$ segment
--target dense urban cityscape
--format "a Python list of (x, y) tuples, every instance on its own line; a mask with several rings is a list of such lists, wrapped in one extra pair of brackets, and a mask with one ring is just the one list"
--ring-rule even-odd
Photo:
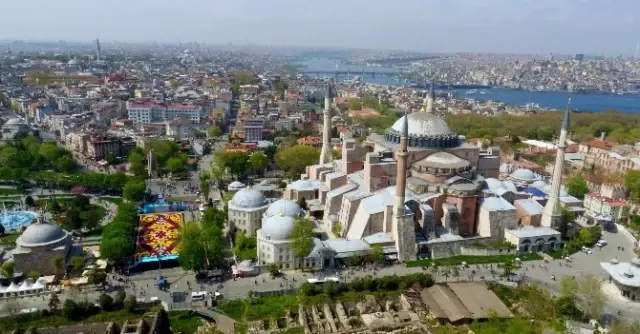
[(640, 108), (640, 59), (635, 55), (451, 53), (193, 43), (118, 43), (95, 40), (83, 42), (0, 41), (0, 333), (434, 333), (640, 333)]

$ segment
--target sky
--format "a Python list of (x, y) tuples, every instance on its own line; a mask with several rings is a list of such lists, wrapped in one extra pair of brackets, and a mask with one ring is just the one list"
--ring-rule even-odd
[(319, 0), (31, 0), (7, 1), (2, 4), (4, 14), (0, 20), (0, 40), (13, 39), (47, 41), (67, 40), (72, 41), (90, 41), (100, 37), (100, 41), (161, 42), (194, 42), (220, 44), (226, 43), (315, 47), (343, 47), (434, 52), (562, 53), (613, 54), (633, 54), (640, 39), (640, 0)]

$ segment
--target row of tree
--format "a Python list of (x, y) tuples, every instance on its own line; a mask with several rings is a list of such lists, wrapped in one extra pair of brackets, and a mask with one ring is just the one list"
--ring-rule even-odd
[(350, 291), (362, 292), (366, 291), (373, 292), (391, 291), (404, 290), (416, 283), (425, 288), (433, 285), (434, 281), (431, 275), (423, 273), (416, 273), (403, 276), (385, 276), (378, 278), (374, 278), (369, 275), (362, 278), (355, 278), (348, 283), (329, 282), (321, 285), (307, 283), (303, 283), (298, 290), (298, 295), (303, 296), (313, 296), (321, 294), (326, 294), (331, 297), (335, 297)]
[(119, 204), (117, 212), (112, 222), (104, 227), (102, 234), (102, 238), (100, 248), (102, 258), (103, 257), (118, 267), (124, 265), (129, 257), (132, 253), (136, 234), (136, 228), (138, 223), (137, 208), (132, 203), (124, 202)]
[(223, 231), (226, 216), (224, 212), (215, 208), (210, 207), (203, 213), (199, 222), (195, 222), (183, 224), (181, 228), (179, 238), (180, 256), (178, 261), (183, 269), (197, 271), (205, 269), (220, 267), (225, 264), (225, 241)]
[(28, 136), (15, 143), (8, 143), (0, 149), (0, 166), (7, 167), (11, 169), (22, 169), (30, 171), (51, 170), (67, 173), (73, 172), (76, 167), (70, 151), (58, 146), (53, 142), (47, 142), (43, 143), (37, 138), (32, 136)]

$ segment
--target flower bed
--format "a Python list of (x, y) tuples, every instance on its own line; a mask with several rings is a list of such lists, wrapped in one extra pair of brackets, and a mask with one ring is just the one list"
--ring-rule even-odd
[(139, 261), (150, 261), (157, 260), (158, 255), (159, 257), (177, 256), (179, 252), (178, 243), (178, 235), (183, 222), (183, 217), (181, 213), (167, 213), (165, 214), (151, 214), (141, 215), (138, 228), (138, 234), (136, 246), (136, 259)]

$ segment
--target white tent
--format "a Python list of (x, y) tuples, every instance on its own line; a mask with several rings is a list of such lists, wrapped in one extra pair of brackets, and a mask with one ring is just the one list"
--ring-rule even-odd
[(42, 280), (38, 279), (33, 285), (33, 289), (37, 292), (43, 292), (46, 286), (44, 282)]
[(4, 297), (4, 294), (7, 288), (1, 285), (0, 286), (0, 297)]
[(30, 294), (34, 292), (33, 289), (33, 284), (31, 280), (30, 279), (26, 279), (19, 288), (19, 293), (22, 294)]
[(13, 282), (12, 282), (9, 287), (5, 290), (5, 296), (11, 296), (17, 294), (19, 290), (19, 286)]

